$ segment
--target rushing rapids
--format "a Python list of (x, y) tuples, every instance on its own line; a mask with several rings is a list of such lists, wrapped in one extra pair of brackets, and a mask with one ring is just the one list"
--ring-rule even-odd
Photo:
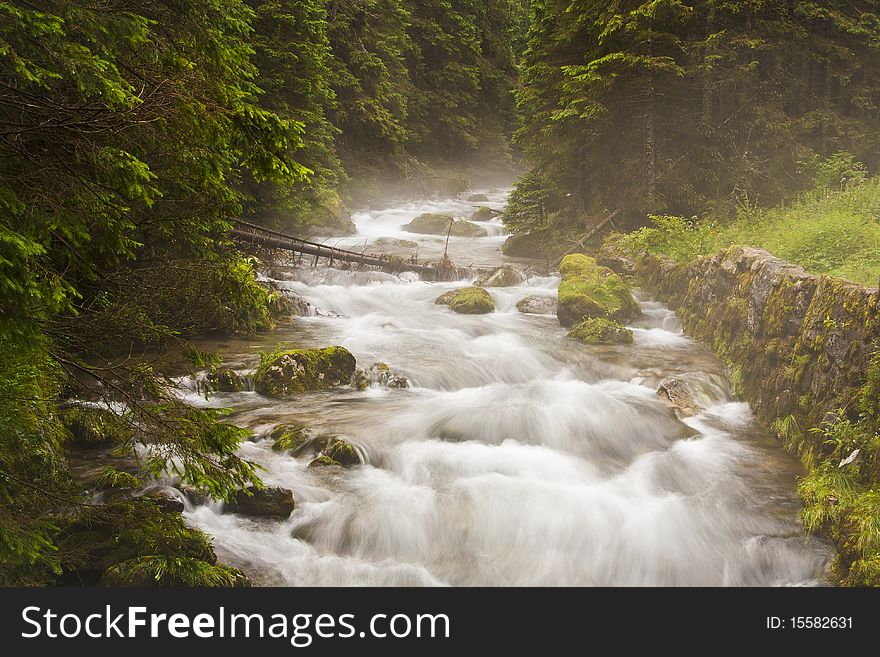
[[(224, 355), (225, 364), (243, 373), (255, 368), (259, 352), (282, 342), (309, 347), (343, 345), (365, 366), (381, 360), (407, 376), (409, 388), (338, 389), (281, 400), (264, 398), (252, 391), (201, 396), (194, 385), (188, 399), (194, 403), (234, 408), (233, 421), (254, 431), (240, 453), (265, 467), (264, 481), (293, 491), (298, 506), (286, 521), (260, 520), (223, 512), (220, 504), (187, 505), (186, 519), (211, 534), (220, 558), (245, 570), (256, 584), (305, 585), (795, 585), (820, 583), (830, 553), (826, 545), (803, 534), (794, 489), (800, 466), (755, 424), (748, 406), (732, 398), (722, 364), (683, 334), (674, 314), (656, 302), (642, 298), (643, 318), (633, 324), (634, 345), (597, 348), (567, 339), (555, 316), (518, 313), (515, 303), (528, 295), (554, 296), (558, 277), (534, 275), (518, 286), (490, 289), (497, 310), (482, 316), (457, 315), (433, 302), (442, 293), (467, 283), (424, 283), (415, 276), (303, 267), (272, 270), (279, 285), (304, 297), (317, 312), (269, 335), (200, 345)], [(360, 235), (331, 242), (347, 249), (385, 238), (398, 255), (437, 258), (447, 249), (446, 237), (406, 234), (400, 227), (422, 212), (473, 213), (473, 204), (453, 199), (399, 205), (354, 216)], [(341, 435), (354, 445), (366, 464), (348, 469), (307, 467), (310, 458), (274, 452), (268, 434), (280, 423), (298, 423), (324, 433)], [(497, 219), (482, 224), (488, 237), (450, 237), (448, 251), (456, 264), (481, 267), (502, 265), (503, 228)], [(701, 413), (681, 421), (655, 394), (659, 382), (670, 375), (684, 377), (699, 394)], [(505, 192), (490, 190), (488, 207), (501, 208)]]

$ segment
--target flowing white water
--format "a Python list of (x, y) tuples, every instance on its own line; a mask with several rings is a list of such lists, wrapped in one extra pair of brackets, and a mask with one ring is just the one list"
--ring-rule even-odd
[[(344, 345), (363, 367), (382, 360), (410, 379), (409, 389), (341, 389), (279, 402), (250, 392), (216, 395), (207, 401), (192, 393), (191, 402), (235, 408), (234, 422), (253, 430), (255, 437), (240, 453), (266, 467), (266, 483), (292, 489), (299, 506), (286, 522), (258, 520), (220, 512), (219, 504), (187, 507), (187, 520), (211, 534), (221, 559), (244, 569), (257, 584), (314, 585), (790, 585), (818, 583), (829, 556), (827, 545), (806, 539), (797, 521), (799, 507), (793, 491), (799, 466), (755, 425), (747, 405), (733, 400), (721, 364), (683, 334), (673, 313), (654, 301), (643, 300), (644, 318), (634, 326), (635, 344), (622, 347), (593, 347), (567, 339), (555, 316), (521, 315), (514, 304), (526, 295), (554, 295), (559, 278), (535, 276), (519, 287), (491, 289), (498, 311), (484, 316), (462, 316), (432, 302), (439, 294), (462, 284), (428, 284), (414, 277), (290, 267), (275, 274), (283, 285), (306, 298), (320, 313), (259, 339), (202, 345), (223, 354), (227, 364), (243, 371), (255, 367), (257, 351), (285, 341), (304, 346)], [(438, 258), (446, 237), (413, 236), (399, 227), (426, 210), (468, 216), (474, 204), (453, 200), (405, 204), (355, 215), (359, 236), (328, 242), (349, 248), (384, 237), (417, 241), (419, 258)], [(295, 423), (350, 439), (366, 456), (367, 464), (349, 469), (306, 467), (311, 457), (274, 453), (266, 434), (279, 423)], [(501, 265), (502, 228), (496, 221), (485, 238), (451, 238), (448, 251), (456, 264)], [(668, 375), (684, 376), (708, 410), (683, 422), (654, 395), (658, 382)], [(501, 208), (505, 192), (493, 191), (488, 206)], [(407, 255), (417, 249), (401, 246), (396, 252)]]

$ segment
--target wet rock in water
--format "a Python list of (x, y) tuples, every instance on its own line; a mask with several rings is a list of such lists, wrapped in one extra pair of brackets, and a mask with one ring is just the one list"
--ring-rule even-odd
[(383, 249), (388, 248), (418, 248), (418, 243), (414, 241), (387, 237), (382, 237), (372, 242), (369, 246), (373, 248)]
[(164, 513), (181, 513), (185, 510), (184, 495), (176, 489), (171, 487), (162, 487), (146, 491), (142, 496), (142, 499), (155, 502)]
[(667, 402), (679, 412), (682, 417), (691, 417), (700, 413), (703, 409), (702, 405), (695, 400), (686, 382), (677, 378), (670, 377), (662, 380), (657, 390), (657, 397)]
[(295, 293), (285, 291), (282, 296), (287, 312), (292, 315), (304, 317), (313, 316), (315, 313), (311, 303), (301, 296)]
[(557, 301), (554, 297), (535, 295), (522, 298), (517, 304), (517, 308), (520, 312), (525, 314), (548, 315), (556, 315), (557, 311)]
[(479, 203), (480, 202), (489, 202), (489, 197), (485, 194), (479, 193), (481, 194), (475, 194), (468, 196), (466, 200), (469, 202)]
[(312, 440), (312, 436), (307, 428), (297, 425), (290, 425), (282, 424), (277, 427), (270, 433), (270, 437), (273, 441), (272, 450), (278, 452), (296, 452), (300, 450)]
[(64, 411), (61, 416), (61, 420), (71, 437), (70, 444), (80, 448), (99, 448), (124, 444), (132, 438), (133, 434), (131, 417), (127, 414), (118, 414), (108, 409), (89, 406), (73, 406)]
[(550, 259), (560, 254), (562, 250), (549, 239), (537, 234), (531, 233), (521, 233), (512, 235), (506, 240), (502, 246), (502, 252), (505, 256), (534, 259)]
[(255, 517), (268, 518), (287, 519), (295, 508), (295, 500), (291, 491), (278, 487), (272, 487), (260, 490), (252, 488), (236, 491), (231, 500), (224, 505), (224, 511)]
[(593, 345), (615, 345), (630, 344), (634, 341), (632, 331), (613, 320), (605, 318), (592, 318), (579, 323), (568, 333), (568, 337), (574, 338)]
[(262, 361), (254, 376), (255, 390), (261, 394), (274, 397), (285, 397), (309, 391), (318, 391), (349, 384), (356, 369), (356, 360), (348, 350), (339, 346), (320, 349), (298, 349), (276, 352), (262, 357)]
[(469, 237), (484, 237), (488, 235), (485, 229), (467, 221), (457, 219), (447, 214), (424, 213), (402, 227), (403, 231), (420, 234), (441, 235), (445, 236), (448, 232), (451, 236)]
[(385, 363), (377, 362), (372, 365), (369, 369), (358, 368), (353, 377), (352, 386), (359, 390), (365, 390), (376, 384), (381, 387), (385, 387), (395, 389), (404, 389), (408, 387), (408, 380), (399, 372), (393, 369)]
[(493, 312), (495, 308), (494, 302), (487, 291), (479, 287), (468, 287), (451, 291), (443, 294), (435, 300), (435, 304), (440, 305), (448, 305), (452, 311), (462, 314), (485, 314)]
[(475, 211), (470, 217), (470, 221), (481, 222), (487, 222), (493, 220), (499, 213), (499, 212), (483, 205)]
[(325, 455), (321, 455), (311, 461), (308, 465), (309, 468), (326, 467), (341, 467), (341, 463)]
[(562, 280), (559, 286), (557, 315), (562, 326), (572, 326), (588, 318), (605, 317), (622, 323), (640, 316), (641, 312), (638, 304), (632, 296), (629, 286), (613, 271), (597, 264), (594, 258), (581, 254), (572, 254), (565, 257), (560, 266)]
[(510, 287), (515, 286), (521, 283), (523, 279), (522, 275), (515, 269), (509, 265), (505, 265), (496, 269), (490, 273), (481, 277), (476, 281), (475, 285), (479, 287)]
[(323, 455), (338, 463), (344, 467), (349, 467), (361, 464), (362, 460), (355, 447), (345, 440), (340, 438), (331, 443), (324, 451)]
[(459, 293), (460, 289), (448, 291), (439, 296), (435, 301), (435, 305), (448, 305), (452, 300)]
[(239, 392), (245, 390), (246, 386), (244, 378), (230, 368), (219, 368), (209, 372), (205, 379), (209, 390), (213, 392), (221, 392), (228, 393)]

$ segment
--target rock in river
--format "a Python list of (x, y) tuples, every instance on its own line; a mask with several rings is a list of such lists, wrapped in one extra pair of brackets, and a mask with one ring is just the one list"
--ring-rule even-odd
[(577, 325), (568, 333), (568, 337), (574, 338), (593, 345), (613, 345), (630, 344), (634, 341), (632, 331), (613, 320), (600, 317), (587, 319)]
[(462, 314), (486, 314), (495, 311), (495, 304), (488, 292), (480, 287), (467, 287), (445, 293), (436, 299), (434, 304), (441, 305), (448, 305), (452, 311)]
[(559, 286), (557, 315), (562, 326), (571, 326), (590, 318), (603, 317), (624, 323), (641, 315), (639, 305), (632, 296), (629, 286), (613, 271), (597, 264), (594, 258), (581, 254), (572, 254), (565, 257), (560, 266), (562, 280)]
[(555, 298), (547, 296), (533, 295), (521, 299), (517, 304), (517, 308), (520, 312), (525, 314), (548, 315), (556, 315), (557, 311), (557, 302)]
[(702, 406), (695, 398), (686, 382), (680, 379), (670, 377), (661, 381), (657, 391), (657, 397), (669, 403), (684, 417), (691, 417), (697, 414), (703, 410)]
[(295, 507), (295, 501), (292, 492), (279, 486), (258, 490), (252, 488), (236, 491), (232, 499), (224, 505), (224, 510), (249, 516), (267, 518), (287, 519)]
[(482, 276), (477, 280), (476, 285), (480, 287), (510, 287), (515, 286), (522, 282), (522, 276), (518, 271), (509, 265), (505, 265), (498, 268), (484, 276)]
[(444, 235), (449, 234), (453, 236), (470, 237), (484, 237), (488, 235), (486, 230), (470, 222), (456, 219), (450, 215), (442, 214), (424, 213), (402, 227), (403, 231), (419, 234)]
[(356, 369), (356, 360), (348, 350), (339, 346), (320, 349), (303, 349), (285, 350), (262, 356), (261, 363), (254, 376), (255, 390), (261, 394), (273, 397), (286, 397), (309, 391), (323, 390), (349, 384)]

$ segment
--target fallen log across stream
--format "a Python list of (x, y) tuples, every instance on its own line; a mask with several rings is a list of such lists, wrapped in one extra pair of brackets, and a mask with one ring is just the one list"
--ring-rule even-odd
[(231, 229), (230, 234), (233, 240), (241, 246), (252, 246), (270, 249), (274, 249), (315, 256), (315, 267), (321, 258), (327, 259), (329, 265), (334, 265), (337, 261), (358, 264), (379, 269), (391, 273), (399, 273), (409, 271), (419, 274), (423, 280), (438, 281), (458, 280), (477, 274), (472, 269), (455, 266), (447, 256), (435, 263), (422, 263), (392, 255), (374, 255), (333, 247), (299, 238), (253, 224), (239, 219), (236, 228)]

